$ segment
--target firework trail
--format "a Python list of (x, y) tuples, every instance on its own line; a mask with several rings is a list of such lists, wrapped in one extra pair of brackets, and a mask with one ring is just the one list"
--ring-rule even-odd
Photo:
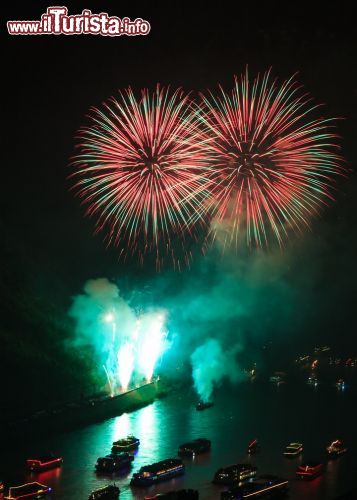
[(203, 124), (209, 139), (205, 142), (211, 162), (211, 196), (209, 201), (205, 200), (201, 207), (202, 213), (213, 217), (208, 241), (218, 239), (224, 247), (237, 246), (243, 233), (249, 246), (267, 247), (272, 234), (281, 247), (290, 230), (302, 230), (329, 200), (333, 199), (331, 192), (335, 175), (343, 173), (342, 161), (338, 153), (337, 137), (333, 130), (335, 120), (316, 117), (317, 105), (313, 106), (309, 97), (303, 93), (293, 77), (279, 85), (276, 80), (271, 80), (270, 71), (250, 82), (247, 70), (240, 78), (236, 77), (233, 89), (229, 93), (221, 87), (217, 93), (209, 92), (201, 96), (204, 113)]
[(108, 384), (110, 396), (113, 397), (115, 394), (113, 387), (113, 383), (110, 375), (107, 369), (105, 364), (101, 365), (103, 366), (104, 372), (105, 372)]
[(102, 109), (93, 108), (90, 115), (91, 125), (82, 128), (79, 134), (79, 151), (72, 161), (74, 184), (73, 188), (87, 207), (87, 215), (96, 217), (96, 231), (107, 230), (107, 243), (119, 246), (122, 253), (137, 253), (142, 261), (146, 252), (153, 252), (159, 264), (164, 254), (173, 255), (172, 237), (182, 245), (185, 233), (191, 235), (202, 214), (200, 207), (204, 199), (208, 196), (206, 174), (208, 169), (207, 151), (203, 141), (198, 108), (182, 90), (172, 91), (158, 86), (152, 94), (146, 89), (142, 90), (139, 100), (130, 88), (103, 104)]
[(142, 315), (138, 340), (138, 371), (143, 374), (144, 378), (148, 381), (152, 379), (155, 366), (165, 350), (168, 348), (169, 344), (167, 338), (168, 333), (165, 328), (166, 319), (166, 315), (163, 311), (159, 312), (156, 311)]
[(73, 298), (73, 303), (68, 314), (75, 320), (76, 342), (76, 347), (90, 349), (94, 354), (99, 366), (103, 368), (106, 378), (110, 395), (113, 396), (143, 383), (150, 382), (163, 354), (171, 346), (167, 338), (168, 332), (166, 326), (167, 314), (165, 310), (154, 308), (146, 311), (142, 309), (140, 313), (132, 307), (121, 297), (117, 286), (104, 278), (89, 280), (85, 283), (83, 292)]

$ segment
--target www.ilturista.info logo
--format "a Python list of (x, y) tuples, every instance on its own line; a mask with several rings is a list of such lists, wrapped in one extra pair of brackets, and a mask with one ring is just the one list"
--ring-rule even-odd
[(120, 36), (125, 35), (129, 36), (146, 35), (150, 32), (151, 27), (148, 21), (138, 18), (132, 21), (126, 17), (121, 19), (115, 16), (110, 16), (106, 13), (92, 14), (91, 10), (85, 9), (78, 15), (68, 15), (68, 9), (63, 6), (54, 6), (48, 7), (46, 13), (42, 14), (40, 21), (21, 21), (15, 20), (7, 22), (8, 33), (12, 35), (71, 35), (88, 34), (108, 36)]

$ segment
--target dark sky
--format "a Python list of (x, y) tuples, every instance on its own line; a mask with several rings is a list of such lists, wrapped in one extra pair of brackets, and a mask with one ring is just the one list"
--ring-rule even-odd
[[(157, 2), (87, 2), (66, 2), (71, 14), (79, 13), (83, 8), (90, 8), (93, 12), (104, 11), (117, 16), (141, 17), (150, 21), (152, 30), (148, 37), (54, 36), (10, 37), (2, 27), (3, 65), (2, 80), (8, 88), (2, 92), (5, 113), (3, 135), (5, 155), (3, 159), (1, 208), (3, 247), (3, 266), (26, 275), (34, 293), (46, 290), (66, 302), (88, 278), (103, 276), (116, 280), (121, 279), (125, 288), (159, 285), (160, 293), (183, 296), (188, 282), (204, 287), (206, 274), (202, 272), (202, 263), (178, 276), (161, 275), (157, 281), (154, 268), (139, 268), (135, 262), (119, 263), (115, 250), (107, 250), (100, 236), (93, 237), (93, 222), (85, 219), (79, 204), (68, 191), (68, 160), (73, 152), (73, 137), (90, 106), (97, 105), (121, 88), (131, 85), (135, 88), (152, 87), (158, 82), (197, 91), (222, 83), (230, 86), (233, 74), (242, 72), (247, 63), (253, 73), (272, 67), (274, 74), (283, 79), (298, 71), (298, 78), (317, 101), (326, 103), (326, 114), (345, 118), (338, 127), (343, 139), (343, 153), (350, 169), (355, 169), (356, 95), (356, 63), (355, 16), (344, 2), (333, 6), (326, 2), (317, 15), (296, 4), (290, 4), (290, 11), (280, 10), (271, 3), (262, 9), (257, 3), (239, 2), (234, 12), (228, 3), (188, 2), (165, 2), (160, 8)], [(340, 181), (337, 202), (324, 213), (322, 220), (315, 223), (311, 234), (288, 250), (292, 256), (284, 272), (284, 278), (303, 301), (301, 315), (296, 304), (295, 316), (307, 315), (312, 320), (308, 334), (320, 339), (322, 330), (330, 340), (339, 332), (343, 342), (354, 343), (356, 292), (356, 177), (352, 172), (348, 179)], [(42, 1), (30, 6), (14, 1), (7, 5), (5, 19), (38, 19), (48, 5)]]

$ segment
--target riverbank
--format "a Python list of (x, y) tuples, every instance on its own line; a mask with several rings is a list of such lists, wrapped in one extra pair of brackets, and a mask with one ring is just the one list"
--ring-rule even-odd
[(38, 435), (49, 435), (60, 432), (67, 432), (88, 424), (102, 421), (111, 417), (134, 411), (147, 405), (153, 403), (155, 399), (164, 397), (169, 391), (169, 384), (158, 379), (134, 388), (122, 394), (117, 395), (113, 397), (103, 396), (88, 398), (74, 402), (68, 403), (58, 408), (39, 411), (32, 415), (2, 425), (4, 431), (0, 438), (0, 442), (4, 443), (27, 439), (32, 439)]

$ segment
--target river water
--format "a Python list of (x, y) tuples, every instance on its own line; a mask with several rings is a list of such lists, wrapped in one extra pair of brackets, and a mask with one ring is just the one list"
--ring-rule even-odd
[[(141, 444), (129, 473), (115, 479), (121, 490), (120, 499), (144, 498), (145, 494), (189, 487), (199, 489), (201, 499), (219, 499), (221, 489), (211, 484), (214, 472), (220, 467), (234, 463), (250, 461), (258, 467), (258, 474), (273, 473), (291, 480), (289, 498), (297, 500), (332, 499), (354, 487), (357, 480), (357, 442), (356, 393), (353, 387), (346, 387), (345, 391), (339, 391), (331, 384), (321, 385), (315, 390), (303, 383), (288, 384), (278, 387), (266, 382), (242, 384), (236, 387), (223, 387), (215, 392), (215, 406), (202, 412), (195, 411), (196, 396), (189, 390), (173, 394), (133, 413), (123, 415), (68, 433), (26, 443), (22, 446), (2, 451), (0, 474), (7, 484), (16, 485), (31, 479), (53, 486), (52, 499), (85, 500), (92, 490), (111, 482), (110, 478), (99, 476), (93, 470), (97, 458), (110, 452), (112, 441), (131, 433), (140, 438)], [(196, 437), (206, 437), (212, 440), (212, 453), (186, 461), (186, 475), (146, 490), (130, 488), (129, 483), (132, 472), (144, 465), (176, 455), (179, 444)], [(327, 462), (324, 476), (307, 483), (296, 481), (294, 475), (296, 467), (302, 460), (312, 458), (324, 458), (325, 447), (331, 439), (342, 438), (349, 448), (348, 453), (336, 460)], [(62, 455), (64, 459), (63, 467), (34, 476), (25, 475), (23, 464), (26, 458), (50, 451)], [(301, 441), (305, 448), (303, 456), (296, 459), (285, 459), (282, 453), (284, 448), (291, 441)], [(261, 451), (250, 459), (245, 452), (249, 440), (256, 437), (261, 441)]]

